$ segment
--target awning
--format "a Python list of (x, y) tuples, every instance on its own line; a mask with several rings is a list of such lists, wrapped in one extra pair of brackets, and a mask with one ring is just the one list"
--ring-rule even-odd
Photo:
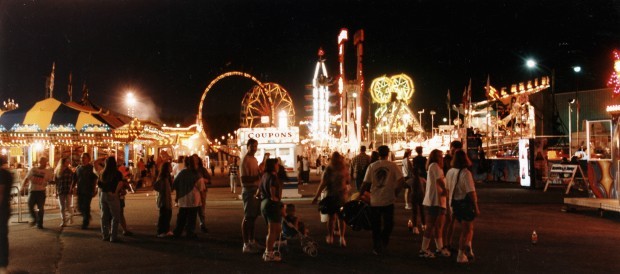
[(105, 125), (105, 123), (86, 112), (83, 112), (70, 107), (53, 98), (48, 98), (36, 103), (31, 108), (21, 108), (3, 113), (0, 117), (0, 124), (6, 131), (19, 132), (55, 132), (80, 131), (86, 125)]

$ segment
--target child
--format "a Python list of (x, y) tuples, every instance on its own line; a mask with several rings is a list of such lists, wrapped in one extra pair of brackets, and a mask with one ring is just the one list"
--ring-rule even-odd
[(296, 237), (299, 230), (305, 236), (307, 236), (307, 230), (304, 223), (299, 221), (299, 219), (296, 215), (296, 210), (294, 204), (287, 204), (285, 208), (285, 212), (286, 214), (283, 220), (282, 225), (282, 231), (284, 239)]

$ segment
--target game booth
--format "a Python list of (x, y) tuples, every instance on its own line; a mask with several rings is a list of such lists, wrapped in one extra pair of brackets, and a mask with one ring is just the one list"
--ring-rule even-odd
[(258, 140), (258, 150), (255, 156), (260, 164), (263, 160), (265, 153), (269, 153), (271, 158), (280, 158), (287, 174), (287, 181), (283, 182), (284, 185), (282, 195), (283, 198), (301, 198), (298, 187), (298, 172), (296, 169), (296, 160), (300, 150), (299, 143), (299, 127), (289, 127), (281, 128), (269, 127), (267, 128), (240, 128), (237, 132), (238, 145), (241, 152), (240, 156), (243, 157), (247, 152), (247, 141), (251, 138)]

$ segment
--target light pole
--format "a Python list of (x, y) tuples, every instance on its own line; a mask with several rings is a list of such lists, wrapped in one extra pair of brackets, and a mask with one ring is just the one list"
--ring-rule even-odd
[(128, 92), (126, 95), (126, 101), (125, 99), (127, 106), (127, 115), (132, 118), (135, 116), (135, 109), (136, 99), (133, 93), (134, 92), (129, 91)]
[(578, 66), (573, 66), (573, 71), (575, 72), (575, 76), (576, 80), (575, 81), (575, 86), (576, 92), (575, 90), (576, 110), (576, 122), (577, 142), (577, 147), (579, 150), (580, 146), (580, 142), (579, 138), (580, 136), (579, 132), (580, 124), (580, 109), (578, 93), (579, 91), (578, 80), (577, 80), (580, 73), (582, 69), (581, 67), (577, 65)]
[(418, 111), (419, 117), (419, 121), (421, 129), (423, 130), (422, 124), (422, 120), (421, 117), (424, 112), (424, 109), (420, 110), (422, 111)]
[[(535, 60), (531, 59), (527, 59), (529, 60), (526, 60), (526, 66), (531, 69), (536, 68), (541, 68), (546, 70), (551, 73), (551, 81), (550, 85), (551, 89), (551, 100), (552, 104), (551, 113), (552, 117), (558, 113), (555, 101), (555, 69), (550, 68), (541, 64), (538, 64)], [(541, 129), (541, 135), (544, 135), (544, 119), (541, 119), (542, 124)], [(552, 124), (553, 126), (553, 121)]]
[(431, 116), (431, 138), (435, 137), (434, 136), (434, 115), (437, 113), (433, 110), (432, 110), (429, 112)]
[(572, 109), (571, 105), (575, 103), (576, 101), (576, 99), (570, 99), (568, 102), (568, 121), (569, 127), (568, 131), (569, 148), (568, 152), (569, 156), (573, 154), (571, 152), (572, 146), (572, 126), (571, 117)]

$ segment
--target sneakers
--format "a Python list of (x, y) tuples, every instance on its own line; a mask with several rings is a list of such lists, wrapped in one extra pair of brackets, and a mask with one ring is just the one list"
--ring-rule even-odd
[(158, 234), (157, 237), (160, 238), (164, 238), (168, 237), (167, 233), (160, 233), (162, 234)]
[(420, 250), (419, 253), (419, 257), (424, 258), (435, 258), (435, 254), (434, 253), (427, 249), (428, 250)]
[(276, 253), (272, 251), (270, 252), (268, 252), (266, 251), (263, 255), (263, 260), (266, 262), (280, 262), (282, 259), (279, 253), (280, 252)]
[(258, 249), (253, 245), (249, 243), (243, 245), (242, 253), (251, 254), (255, 254), (260, 253), (260, 249)]
[(407, 226), (409, 230), (409, 231), (413, 231), (414, 226), (412, 220), (408, 220)]
[(122, 233), (124, 236), (133, 236), (134, 234), (130, 231), (127, 230)]
[(413, 234), (415, 235), (419, 235), (420, 233), (419, 229), (416, 227), (414, 227), (413, 230)]
[(468, 263), (469, 261), (467, 256), (463, 253), (459, 253), (459, 255), (457, 257), (457, 263)]
[(406, 204), (405, 207), (406, 210), (408, 210), (412, 209), (412, 206), (410, 204)]
[(421, 225), (421, 230), (422, 232), (426, 231), (427, 227), (426, 225)]
[(444, 247), (440, 250), (436, 250), (436, 252), (435, 253), (444, 257), (450, 257), (451, 255), (451, 253), (447, 247)]

